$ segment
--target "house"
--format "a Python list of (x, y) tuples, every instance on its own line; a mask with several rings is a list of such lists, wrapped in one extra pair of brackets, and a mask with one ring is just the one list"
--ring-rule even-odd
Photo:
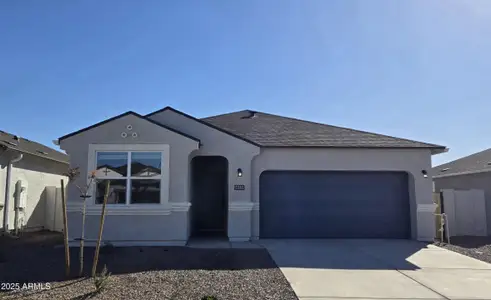
[[(143, 116), (134, 112), (125, 113), (59, 138), (57, 143), (69, 154), (71, 167), (79, 167), (82, 175), (77, 184), (84, 184), (89, 171), (96, 170), (98, 179), (111, 181), (111, 202), (108, 206), (103, 239), (117, 245), (156, 245), (183, 244), (192, 236), (223, 236), (234, 242), (260, 238), (406, 238), (421, 240), (434, 240), (434, 205), (432, 201), (432, 183), (426, 174), (431, 168), (431, 156), (446, 151), (445, 147), (431, 144), (247, 110), (199, 119), (170, 107)], [(90, 188), (85, 231), (87, 242), (95, 241), (98, 232), (104, 183), (100, 182)], [(71, 185), (68, 189), (69, 234), (76, 239), (80, 232), (82, 203), (76, 189)], [(141, 169), (152, 171), (141, 177)], [(107, 167), (109, 174), (99, 172)]]
[(60, 179), (66, 178), (63, 174), (68, 170), (68, 156), (60, 152), (36, 142), (4, 132), (0, 130), (0, 200), (0, 223), (3, 232), (14, 230), (34, 230), (43, 229), (46, 224), (46, 213), (47, 187), (60, 187)]
[(434, 167), (432, 170), (435, 191), (440, 191), (443, 189), (479, 189), (484, 191), (488, 235), (491, 234), (491, 149), (489, 149)]

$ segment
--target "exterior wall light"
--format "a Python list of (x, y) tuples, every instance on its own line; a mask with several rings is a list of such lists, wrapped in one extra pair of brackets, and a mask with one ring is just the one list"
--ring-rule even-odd
[(422, 170), (421, 173), (422, 173), (424, 178), (427, 178), (428, 177), (427, 172), (426, 170)]
[(237, 171), (237, 177), (242, 177), (243, 173), (241, 168), (238, 168)]

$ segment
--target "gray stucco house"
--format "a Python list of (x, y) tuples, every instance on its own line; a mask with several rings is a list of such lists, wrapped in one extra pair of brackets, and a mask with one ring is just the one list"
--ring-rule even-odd
[(488, 149), (438, 166), (432, 169), (435, 191), (440, 191), (443, 189), (479, 189), (484, 191), (485, 199), (487, 222), (487, 228), (488, 236), (491, 231), (491, 149)]
[[(432, 201), (432, 181), (426, 174), (431, 168), (431, 155), (446, 151), (446, 147), (247, 110), (199, 119), (172, 108), (167, 107), (144, 116), (131, 111), (59, 138), (58, 143), (69, 154), (71, 167), (79, 167), (81, 172), (79, 183), (84, 184), (89, 171), (95, 170), (98, 179), (110, 179), (112, 187), (103, 239), (117, 245), (158, 245), (183, 244), (192, 236), (223, 236), (234, 242), (260, 238), (408, 238), (420, 240), (434, 240), (434, 205)], [(87, 211), (86, 239), (95, 241), (100, 217), (103, 183), (93, 188)], [(78, 237), (81, 217), (80, 213), (81, 201), (76, 189), (68, 187), (69, 233), (72, 239)]]
[(0, 130), (0, 227), (2, 232), (9, 232), (13, 230), (27, 230), (31, 231), (45, 229), (48, 222), (53, 220), (47, 220), (47, 201), (53, 200), (49, 197), (48, 187), (60, 187), (60, 180), (67, 178), (63, 175), (68, 169), (68, 155), (31, 140), (15, 135)]

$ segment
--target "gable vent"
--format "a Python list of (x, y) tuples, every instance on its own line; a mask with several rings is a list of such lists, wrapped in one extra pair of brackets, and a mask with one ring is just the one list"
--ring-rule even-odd
[(40, 150), (36, 150), (37, 153), (45, 155), (48, 155), (48, 153)]
[(439, 172), (445, 172), (449, 170), (451, 168), (444, 168)]

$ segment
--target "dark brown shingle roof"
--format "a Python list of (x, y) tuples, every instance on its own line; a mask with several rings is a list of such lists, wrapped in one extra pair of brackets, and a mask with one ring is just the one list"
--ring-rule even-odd
[(410, 140), (329, 125), (280, 116), (266, 113), (245, 110), (236, 112), (204, 118), (202, 120), (265, 147), (349, 147), (372, 148), (430, 148), (444, 150), (443, 146)]
[(484, 172), (491, 172), (491, 148), (486, 150), (475, 153), (465, 157), (437, 166), (432, 169), (432, 173), (433, 177), (446, 176), (452, 176), (456, 175), (473, 173)]
[(22, 137), (19, 137), (6, 132), (0, 130), (0, 146), (16, 150), (22, 153), (25, 153), (52, 160), (64, 163), (68, 163), (68, 156), (65, 154), (56, 150), (41, 144)]

